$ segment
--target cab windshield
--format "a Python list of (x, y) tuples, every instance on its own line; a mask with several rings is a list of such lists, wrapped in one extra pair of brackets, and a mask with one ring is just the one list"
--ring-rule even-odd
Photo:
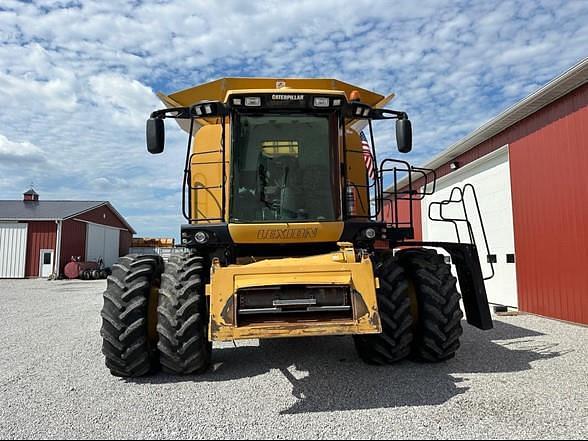
[(232, 147), (232, 176), (230, 216), (232, 222), (263, 222), (333, 220), (337, 219), (337, 209), (333, 170), (335, 162), (335, 148), (331, 147), (331, 116), (302, 115), (263, 115), (238, 115), (234, 129)]

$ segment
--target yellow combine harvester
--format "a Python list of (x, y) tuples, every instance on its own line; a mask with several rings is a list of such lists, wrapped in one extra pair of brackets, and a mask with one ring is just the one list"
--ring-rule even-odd
[[(474, 245), (414, 242), (412, 201), (424, 195), (435, 176), (398, 160), (376, 161), (372, 121), (396, 119), (396, 135), (399, 152), (410, 152), (412, 141), (411, 123), (404, 112), (383, 109), (391, 98), (332, 79), (262, 79), (226, 78), (168, 95), (158, 94), (167, 108), (153, 112), (147, 123), (147, 143), (150, 153), (161, 153), (164, 148), (164, 119), (173, 117), (188, 134), (182, 205), (187, 222), (181, 229), (182, 246), (190, 251), (172, 256), (168, 262), (149, 255), (126, 255), (114, 266), (104, 297), (102, 337), (106, 364), (114, 376), (140, 376), (160, 366), (169, 373), (188, 374), (204, 372), (210, 366), (213, 341), (283, 337), (353, 335), (359, 357), (370, 364), (389, 364), (410, 356), (427, 361), (443, 361), (455, 355), (462, 332), (460, 298), (450, 266), (437, 251), (422, 246), (446, 248), (456, 264), (468, 322), (484, 330), (492, 327), (477, 251)], [(398, 176), (408, 177), (409, 186), (399, 190)], [(393, 219), (384, 220), (385, 204), (390, 204)], [(411, 188), (418, 177), (426, 182), (423, 189)], [(384, 191), (385, 180), (392, 182), (392, 191)], [(408, 214), (405, 220), (399, 214), (403, 206)]]

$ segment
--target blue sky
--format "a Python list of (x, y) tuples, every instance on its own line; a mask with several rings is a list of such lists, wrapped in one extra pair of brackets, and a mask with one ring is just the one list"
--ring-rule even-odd
[[(28, 1), (3, 0), (0, 6), (0, 150), (0, 199), (18, 199), (32, 181), (43, 199), (109, 200), (125, 215), (141, 236), (176, 236), (182, 220), (179, 207), (185, 136), (169, 123), (166, 153), (155, 157), (145, 153), (144, 122), (149, 113), (160, 106), (155, 91), (170, 92), (224, 76), (333, 77), (384, 93), (396, 92), (392, 107), (408, 112), (414, 124), (414, 152), (405, 157), (419, 165), (586, 56), (588, 52), (588, 1), (430, 1), (408, 2), (356, 0), (344, 3), (337, 1), (170, 1), (144, 2)], [(395, 150), (391, 127), (378, 125), (378, 149), (380, 157)]]

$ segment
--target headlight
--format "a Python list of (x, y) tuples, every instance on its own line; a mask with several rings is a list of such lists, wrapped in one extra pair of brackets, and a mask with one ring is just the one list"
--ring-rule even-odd
[(329, 98), (325, 97), (315, 97), (313, 102), (315, 107), (329, 107)]
[(253, 107), (257, 107), (261, 106), (261, 98), (259, 97), (245, 97), (244, 102), (245, 106)]
[(374, 239), (376, 237), (376, 233), (375, 229), (371, 228), (367, 228), (369, 229), (364, 230), (364, 234), (366, 238), (370, 239)]
[(194, 238), (197, 243), (201, 244), (205, 244), (209, 239), (209, 234), (203, 231), (199, 231), (195, 234)]

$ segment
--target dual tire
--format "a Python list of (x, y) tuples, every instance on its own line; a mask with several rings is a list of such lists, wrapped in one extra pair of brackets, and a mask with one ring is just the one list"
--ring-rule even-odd
[(107, 280), (107, 288), (103, 295), (102, 324), (101, 334), (103, 339), (102, 351), (105, 357), (105, 363), (113, 375), (121, 377), (138, 377), (155, 371), (160, 367), (168, 373), (181, 375), (204, 372), (210, 364), (211, 345), (207, 337), (207, 304), (202, 281), (202, 257), (187, 253), (171, 257), (165, 264), (159, 256), (145, 255), (131, 255), (123, 257), (112, 267), (112, 273)]
[(101, 334), (103, 340), (102, 351), (105, 357), (105, 363), (113, 375), (123, 377), (134, 377), (147, 374), (152, 370), (157, 358), (156, 349), (150, 334), (152, 327), (152, 317), (148, 312), (153, 309), (154, 300), (153, 288), (158, 286), (163, 268), (163, 262), (159, 256), (137, 255), (129, 255), (121, 258), (112, 268), (112, 273), (107, 280), (107, 288), (103, 295), (102, 323)]
[(184, 254), (176, 256), (172, 256), (166, 264), (159, 292), (159, 302), (157, 310), (158, 320), (157, 328), (158, 340), (157, 347), (159, 352), (161, 367), (167, 373), (178, 375), (196, 374), (206, 371), (211, 361), (212, 344), (208, 339), (207, 331), (208, 317), (208, 310), (202, 277), (203, 271), (202, 257), (194, 254)]
[[(196, 374), (206, 371), (210, 365), (212, 346), (207, 334), (208, 307), (204, 289), (202, 256), (186, 253), (171, 257), (165, 264), (159, 256), (145, 255), (131, 255), (123, 257), (113, 267), (103, 296), (102, 323), (103, 352), (106, 364), (113, 375), (123, 377), (138, 377), (162, 368), (165, 372), (178, 375)], [(458, 349), (462, 332), (461, 321), (460, 296), (450, 267), (436, 251), (427, 249), (409, 249), (400, 251), (394, 256), (383, 256), (376, 265), (376, 274), (380, 281), (377, 297), (382, 327), (381, 334), (353, 336), (359, 357), (367, 363), (381, 365), (391, 364), (407, 357), (422, 361), (439, 362), (452, 358)]]
[(461, 320), (463, 316), (460, 306), (460, 295), (456, 286), (457, 281), (451, 273), (451, 267), (445, 261), (443, 256), (431, 249), (408, 249), (397, 252), (395, 256), (387, 255), (382, 257), (376, 266), (376, 275), (380, 281), (380, 287), (377, 291), (377, 298), (382, 327), (382, 334), (353, 336), (359, 357), (368, 363), (380, 365), (393, 363), (408, 357), (418, 361), (431, 362), (440, 362), (453, 358), (460, 345), (459, 339), (462, 334)]

